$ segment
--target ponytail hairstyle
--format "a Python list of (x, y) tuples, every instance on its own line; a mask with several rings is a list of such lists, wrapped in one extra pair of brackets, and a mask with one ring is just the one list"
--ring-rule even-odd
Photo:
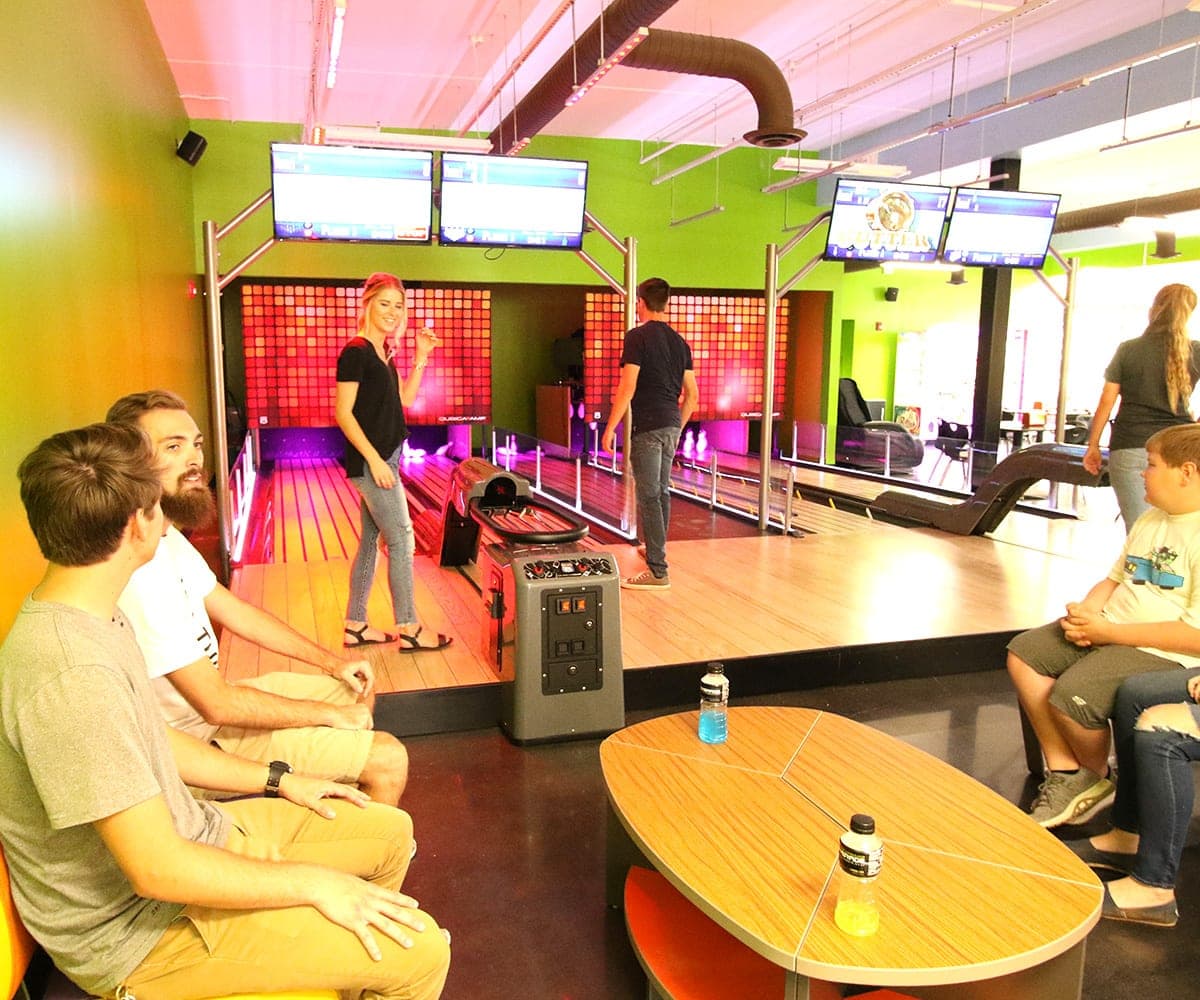
[(1175, 283), (1162, 287), (1156, 295), (1149, 311), (1149, 322), (1144, 334), (1159, 333), (1167, 339), (1165, 374), (1168, 396), (1172, 409), (1177, 413), (1185, 410), (1193, 388), (1191, 369), (1191, 345), (1188, 332), (1188, 321), (1197, 304), (1197, 294), (1190, 286)]
[(364, 333), (370, 304), (376, 296), (386, 289), (392, 289), (399, 292), (406, 301), (406, 293), (403, 284), (399, 278), (389, 273), (383, 272), (376, 272), (367, 277), (363, 285), (357, 324), (357, 329), (360, 336)]

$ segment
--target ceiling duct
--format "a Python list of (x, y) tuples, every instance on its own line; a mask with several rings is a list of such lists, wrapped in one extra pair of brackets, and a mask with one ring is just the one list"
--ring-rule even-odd
[[(645, 40), (624, 58), (623, 66), (733, 79), (747, 88), (758, 106), (758, 128), (744, 135), (748, 142), (765, 148), (798, 144), (807, 133), (794, 127), (791, 91), (780, 69), (763, 52), (741, 41), (652, 29)], [(489, 136), (497, 152), (508, 152), (515, 144), (538, 133), (564, 109), (564, 103), (587, 72), (641, 27), (649, 26), (678, 0), (615, 0), (603, 14), (604, 54), (600, 50), (600, 19), (591, 25), (576, 41), (572, 51), (568, 51)]]
[[(597, 20), (576, 38), (574, 44), (546, 73), (508, 115), (504, 117), (489, 136), (493, 149), (500, 153), (507, 153), (523, 139), (530, 139), (539, 132), (564, 109), (565, 102), (582, 80), (640, 27), (650, 26), (679, 0), (614, 0)], [(601, 36), (605, 45), (601, 52)]]
[(1160, 231), (1155, 233), (1156, 245), (1150, 256), (1157, 259), (1172, 259), (1180, 256), (1177, 245), (1175, 232)]
[(786, 79), (776, 64), (762, 51), (741, 41), (688, 33), (652, 29), (648, 37), (626, 57), (622, 66), (732, 79), (743, 85), (754, 98), (758, 112), (758, 128), (744, 134), (746, 141), (756, 146), (771, 148), (798, 144), (808, 133), (794, 126), (792, 95)]
[(1165, 195), (1138, 199), (1079, 210), (1059, 215), (1054, 228), (1054, 234), (1067, 233), (1118, 225), (1131, 216), (1162, 216), (1200, 209), (1200, 188)]

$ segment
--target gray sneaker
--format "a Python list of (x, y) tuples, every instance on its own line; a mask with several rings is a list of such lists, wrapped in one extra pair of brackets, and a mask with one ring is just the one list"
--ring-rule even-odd
[(620, 586), (629, 589), (651, 590), (666, 589), (670, 587), (669, 576), (656, 577), (652, 571), (648, 569), (640, 573), (621, 580)]
[(1075, 774), (1048, 771), (1030, 809), (1030, 816), (1044, 828), (1052, 828), (1062, 825), (1083, 822), (1104, 806), (1111, 802), (1115, 795), (1115, 787), (1108, 778), (1103, 778), (1089, 769), (1081, 767)]

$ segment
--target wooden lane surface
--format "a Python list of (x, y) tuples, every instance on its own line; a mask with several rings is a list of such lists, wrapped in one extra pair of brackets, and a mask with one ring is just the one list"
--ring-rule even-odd
[[(623, 641), (626, 667), (855, 645), (1007, 631), (1030, 627), (1060, 616), (1066, 600), (1077, 599), (1107, 571), (1111, 555), (1086, 552), (1073, 559), (977, 538), (877, 524), (870, 531), (834, 536), (811, 536), (798, 539), (775, 536), (670, 542), (667, 551), (672, 585), (668, 591), (622, 591)], [(636, 554), (614, 550), (624, 573), (641, 566)]]
[[(356, 650), (373, 664), (379, 693), (432, 689), (494, 682), (496, 678), (480, 652), (479, 630), (482, 626), (482, 601), (472, 584), (455, 571), (441, 569), (425, 556), (414, 559), (417, 614), (428, 633), (442, 632), (452, 636), (455, 642), (444, 650), (405, 654), (397, 644), (368, 645)], [(341, 559), (316, 562), (286, 562), (241, 567), (234, 572), (231, 588), (238, 595), (270, 611), (319, 644), (334, 651), (342, 649), (342, 628), (349, 587), (350, 560)], [(221, 663), (230, 681), (279, 670), (315, 673), (315, 667), (266, 651), (227, 632), (221, 637)], [(375, 582), (367, 605), (371, 621), (390, 624), (393, 618), (386, 591), (386, 560), (380, 558)]]
[[(1016, 630), (1057, 618), (1066, 600), (1078, 598), (1107, 571), (1111, 555), (1090, 549), (1074, 559), (976, 537), (963, 537), (876, 524), (867, 532), (797, 538), (764, 536), (669, 542), (672, 588), (666, 592), (621, 591), (623, 667), (629, 669), (855, 645)], [(455, 646), (441, 653), (400, 654), (387, 645), (364, 650), (377, 667), (381, 692), (494, 681), (481, 651), (482, 597), (462, 575), (419, 555), (415, 561), (418, 613), (427, 628), (455, 636)], [(234, 591), (271, 611), (330, 648), (339, 648), (349, 573), (349, 560), (328, 560), (321, 563), (282, 563), (243, 567), (235, 572)], [(229, 651), (222, 654), (232, 676), (255, 676), (268, 670), (297, 668), (287, 660), (228, 637)], [(382, 557), (369, 608), (372, 621), (390, 622)], [(626, 576), (644, 566), (632, 546), (608, 546)]]
[[(980, 537), (902, 528), (843, 514), (858, 531), (833, 529), (794, 539), (773, 535), (669, 542), (672, 588), (666, 592), (621, 591), (623, 667), (629, 669), (853, 645), (1016, 630), (1056, 618), (1067, 600), (1080, 598), (1107, 571), (1121, 540), (1072, 544), (1074, 522), (1030, 518), (1041, 531), (1011, 545)], [(357, 497), (338, 469), (326, 464), (294, 468), (278, 489), (293, 519), (325, 524), (323, 546), (305, 540), (307, 528), (294, 527), (275, 542), (281, 562), (237, 568), (232, 589), (287, 621), (328, 648), (340, 648), (351, 557), (357, 545)], [(401, 654), (388, 645), (363, 649), (376, 666), (381, 692), (492, 682), (495, 678), (481, 651), (482, 596), (462, 575), (419, 554), (415, 561), (418, 613), (427, 628), (455, 636), (455, 645), (440, 653)], [(226, 635), (221, 658), (232, 677), (254, 676), (277, 669), (312, 669)], [(369, 608), (372, 622), (391, 623), (385, 587), (385, 560), (381, 557)], [(633, 547), (620, 543), (602, 547), (614, 555), (624, 576), (645, 568)], [(300, 482), (312, 483), (313, 499), (300, 503)], [(1042, 551), (1054, 532), (1054, 552)]]
[[(613, 805), (634, 841), (681, 891), (726, 929), (777, 964), (820, 980), (902, 986), (963, 982), (1016, 973), (1051, 959), (1080, 943), (1099, 918), (1102, 889), (1094, 874), (1059, 841), (989, 789), (933, 757), (858, 723), (812, 709), (747, 707), (730, 710), (728, 743), (709, 747), (695, 738), (696, 712), (654, 719), (615, 733), (601, 745), (601, 763)], [(832, 885), (838, 837), (855, 811), (870, 811), (885, 842), (884, 870), (878, 886), (882, 919), (878, 933), (864, 940), (846, 936), (834, 926)]]

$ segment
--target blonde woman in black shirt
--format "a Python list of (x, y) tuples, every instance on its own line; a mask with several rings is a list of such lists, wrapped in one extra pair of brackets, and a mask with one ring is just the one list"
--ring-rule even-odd
[[(359, 548), (352, 565), (344, 638), (346, 647), (398, 641), (400, 651), (416, 652), (442, 649), (453, 641), (445, 635), (424, 633), (417, 619), (413, 591), (414, 533), (399, 467), (407, 431), (403, 407), (415, 401), (428, 360), (439, 341), (433, 331), (421, 329), (416, 334), (413, 367), (402, 381), (393, 360), (396, 342), (407, 328), (407, 297), (402, 282), (392, 274), (373, 273), (363, 286), (357, 334), (343, 348), (338, 359), (334, 417), (347, 442), (343, 463), (348, 477), (361, 495), (361, 530)], [(384, 631), (368, 625), (367, 602), (374, 576), (381, 534), (388, 549), (388, 580), (394, 614), (394, 628)]]

